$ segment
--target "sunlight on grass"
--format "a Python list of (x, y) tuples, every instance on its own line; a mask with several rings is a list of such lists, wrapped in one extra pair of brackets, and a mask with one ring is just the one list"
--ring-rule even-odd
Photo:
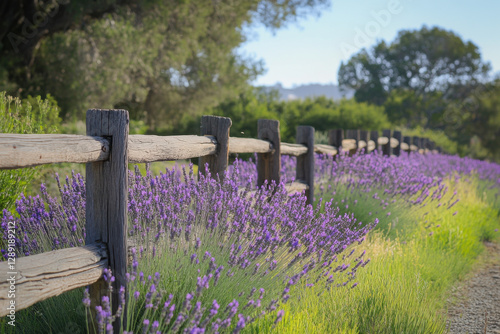
[[(477, 194), (478, 184), (461, 181), (454, 183), (449, 181), (448, 186), (457, 192), (458, 201), (450, 210), (442, 206), (438, 209), (435, 203), (415, 208), (388, 206), (392, 213), (388, 218), (382, 219), (376, 231), (372, 232), (363, 248), (371, 262), (364, 271), (359, 272), (355, 281), (359, 283), (354, 289), (333, 289), (321, 294), (322, 288), (295, 290), (299, 296), (286, 305), (284, 320), (274, 328), (272, 323), (265, 319), (255, 324), (248, 332), (268, 333), (272, 332), (285, 333), (444, 333), (446, 322), (446, 302), (451, 285), (464, 276), (471, 268), (475, 260), (484, 249), (482, 241), (498, 238), (498, 233), (494, 231), (500, 227), (497, 210), (481, 195)], [(374, 210), (379, 204), (368, 197), (351, 208), (359, 216)], [(392, 233), (390, 228), (396, 219), (401, 226), (396, 233)], [(452, 190), (441, 201), (446, 204), (454, 194)]]

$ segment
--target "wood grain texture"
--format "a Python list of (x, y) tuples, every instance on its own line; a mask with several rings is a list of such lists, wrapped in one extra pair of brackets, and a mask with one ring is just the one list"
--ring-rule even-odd
[(226, 117), (212, 116), (202, 116), (201, 123), (201, 134), (204, 136), (208, 135), (210, 136), (214, 136), (217, 142), (217, 148), (215, 154), (200, 157), (199, 162), (199, 170), (203, 173), (205, 173), (205, 164), (208, 164), (209, 170), (213, 177), (219, 176), (221, 180), (224, 178), (224, 173), (228, 166), (229, 144), (229, 134), (232, 123), (231, 119)]
[(129, 135), (128, 151), (129, 163), (142, 163), (160, 161), (179, 160), (195, 158), (209, 155), (216, 154), (217, 150), (217, 142), (214, 136), (197, 136), (193, 135), (173, 136), (136, 135), (135, 135)]
[(289, 155), (298, 157), (299, 156), (306, 154), (308, 149), (305, 145), (299, 144), (285, 143), (281, 143), (281, 154), (284, 155)]
[[(383, 130), (383, 137), (385, 137), (387, 138), (387, 142), (384, 144), (380, 144), (380, 141), (379, 142), (379, 143), (382, 147), (382, 151), (383, 155), (390, 156), (392, 155), (392, 149), (390, 143), (391, 134), (391, 130), (385, 129), (387, 130)], [(378, 139), (380, 140), (380, 138)]]
[(279, 121), (275, 120), (259, 119), (258, 122), (258, 139), (267, 141), (271, 143), (274, 149), (272, 152), (266, 153), (258, 153), (257, 158), (257, 187), (263, 186), (266, 181), (270, 184), (274, 181), (278, 185), (280, 181), (281, 165), (281, 146), (280, 125)]
[(103, 161), (109, 158), (109, 141), (104, 138), (78, 135), (54, 134), (0, 134), (0, 169), (6, 169), (21, 168), (53, 163), (71, 162), (74, 163), (85, 163), (93, 161)]
[[(128, 172), (128, 146), (129, 116), (127, 110), (109, 110), (89, 109), (87, 113), (87, 134), (108, 137), (111, 141), (111, 149), (108, 161), (91, 163), (86, 164), (86, 244), (101, 242), (107, 245), (109, 258), (108, 263), (115, 279), (113, 284), (112, 307), (113, 312), (117, 311), (119, 299), (119, 291), (121, 286), (126, 287), (127, 246), (126, 242), (127, 230)], [(92, 302), (91, 310), (95, 311), (94, 305), (101, 300), (104, 292), (104, 280), (100, 280), (89, 288)], [(119, 332), (119, 321), (115, 321), (114, 332)]]
[[(391, 144), (392, 150), (393, 148), (393, 154), (397, 156), (400, 156), (401, 152), (401, 147), (400, 145), (402, 141), (402, 135), (401, 131), (399, 131), (395, 130), (394, 132), (393, 130), (393, 138), (392, 137), (391, 140)], [(394, 146), (392, 146), (393, 144), (393, 139), (395, 140)]]
[(303, 155), (297, 156), (296, 180), (302, 180), (308, 185), (308, 189), (306, 190), (305, 194), (307, 198), (307, 204), (313, 204), (314, 198), (314, 169), (315, 165), (314, 148), (314, 128), (311, 126), (298, 126), (297, 129), (296, 139), (296, 143), (304, 145), (307, 147), (307, 153)]
[(338, 151), (336, 147), (330, 145), (320, 144), (315, 144), (315, 152), (319, 154), (334, 156), (338, 154)]
[(231, 137), (229, 140), (229, 153), (233, 154), (238, 153), (269, 153), (274, 150), (273, 145), (269, 141), (257, 139), (249, 138), (243, 138)]
[(15, 277), (15, 290), (16, 311), (26, 308), (38, 302), (61, 294), (67, 291), (94, 283), (100, 279), (103, 270), (108, 264), (106, 247), (102, 244), (95, 244), (82, 247), (69, 248), (16, 259), (15, 265), (16, 269), (15, 273), (9, 274), (11, 272), (6, 261), (0, 263), (0, 317), (8, 314), (7, 308), (11, 300), (7, 295), (11, 284), (8, 280), (11, 276)]

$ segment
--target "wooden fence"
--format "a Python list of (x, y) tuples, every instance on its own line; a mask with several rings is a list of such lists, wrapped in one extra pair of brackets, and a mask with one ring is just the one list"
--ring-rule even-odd
[(139, 135), (129, 135), (129, 118), (127, 110), (102, 110), (92, 109), (87, 111), (86, 122), (86, 136), (55, 134), (42, 135), (0, 134), (0, 169), (10, 169), (62, 162), (86, 163), (86, 246), (58, 250), (16, 259), (14, 271), (6, 261), (0, 262), (0, 316), (6, 316), (11, 300), (8, 295), (14, 273), (16, 294), (15, 305), (17, 310), (26, 308), (38, 302), (76, 288), (90, 286), (92, 306), (97, 304), (106, 292), (103, 277), (103, 269), (110, 268), (115, 278), (113, 285), (113, 313), (117, 308), (119, 286), (126, 286), (127, 250), (127, 225), (128, 163), (138, 163), (199, 158), (200, 171), (205, 172), (203, 167), (206, 162), (212, 175), (222, 177), (228, 165), (228, 155), (235, 153), (257, 153), (257, 185), (280, 181), (281, 155), (289, 155), (297, 157), (296, 181), (286, 186), (289, 192), (306, 191), (308, 203), (312, 203), (314, 192), (314, 152), (334, 156), (342, 150), (352, 153), (359, 149), (369, 152), (380, 148), (385, 155), (398, 155), (403, 151), (424, 153), (434, 149), (434, 144), (424, 138), (412, 137), (402, 137), (401, 132), (385, 130), (380, 138), (377, 131), (343, 130), (330, 130), (329, 135), (329, 145), (314, 145), (314, 127), (302, 126), (297, 127), (296, 143), (282, 143), (280, 137), (279, 120), (258, 120), (258, 139), (229, 137), (231, 119), (222, 117), (202, 116), (201, 135), (165, 136)]

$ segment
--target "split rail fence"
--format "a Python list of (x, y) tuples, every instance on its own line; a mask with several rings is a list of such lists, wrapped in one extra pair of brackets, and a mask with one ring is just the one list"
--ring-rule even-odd
[[(399, 131), (384, 130), (380, 138), (378, 131), (346, 130), (330, 130), (329, 135), (329, 145), (314, 144), (314, 127), (302, 126), (297, 127), (296, 143), (282, 143), (280, 137), (279, 120), (258, 120), (258, 139), (229, 137), (231, 119), (222, 117), (202, 116), (201, 135), (165, 136), (139, 135), (129, 135), (129, 116), (127, 110), (106, 110), (92, 109), (87, 111), (86, 122), (87, 136), (55, 134), (0, 134), (0, 169), (14, 169), (54, 163), (86, 163), (86, 233), (85, 246), (58, 250), (16, 259), (15, 270), (10, 270), (7, 261), (0, 262), (0, 316), (6, 316), (12, 299), (8, 298), (8, 291), (12, 288), (8, 278), (15, 276), (15, 310), (24, 309), (38, 302), (76, 288), (89, 286), (92, 305), (96, 305), (106, 292), (102, 269), (110, 268), (115, 278), (113, 293), (117, 294), (120, 286), (126, 286), (127, 250), (127, 223), (128, 163), (142, 163), (199, 158), (199, 167), (208, 164), (210, 173), (222, 177), (228, 165), (228, 155), (235, 153), (257, 153), (257, 185), (280, 181), (281, 155), (289, 155), (297, 157), (296, 181), (286, 186), (289, 192), (305, 191), (309, 203), (313, 202), (314, 190), (314, 152), (334, 156), (342, 150), (352, 153), (359, 149), (369, 152), (379, 149), (386, 155), (400, 155), (401, 151), (426, 153), (434, 150), (434, 144), (425, 138), (403, 137)], [(117, 308), (118, 295), (113, 295), (113, 313)]]

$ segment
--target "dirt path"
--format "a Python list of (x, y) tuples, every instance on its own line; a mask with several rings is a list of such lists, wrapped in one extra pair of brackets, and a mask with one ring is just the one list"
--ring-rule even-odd
[(488, 254), (485, 265), (471, 277), (458, 287), (451, 298), (451, 304), (448, 310), (448, 322), (447, 326), (449, 333), (458, 334), (466, 333), (471, 334), (480, 334), (485, 333), (500, 334), (500, 245), (487, 242)]

